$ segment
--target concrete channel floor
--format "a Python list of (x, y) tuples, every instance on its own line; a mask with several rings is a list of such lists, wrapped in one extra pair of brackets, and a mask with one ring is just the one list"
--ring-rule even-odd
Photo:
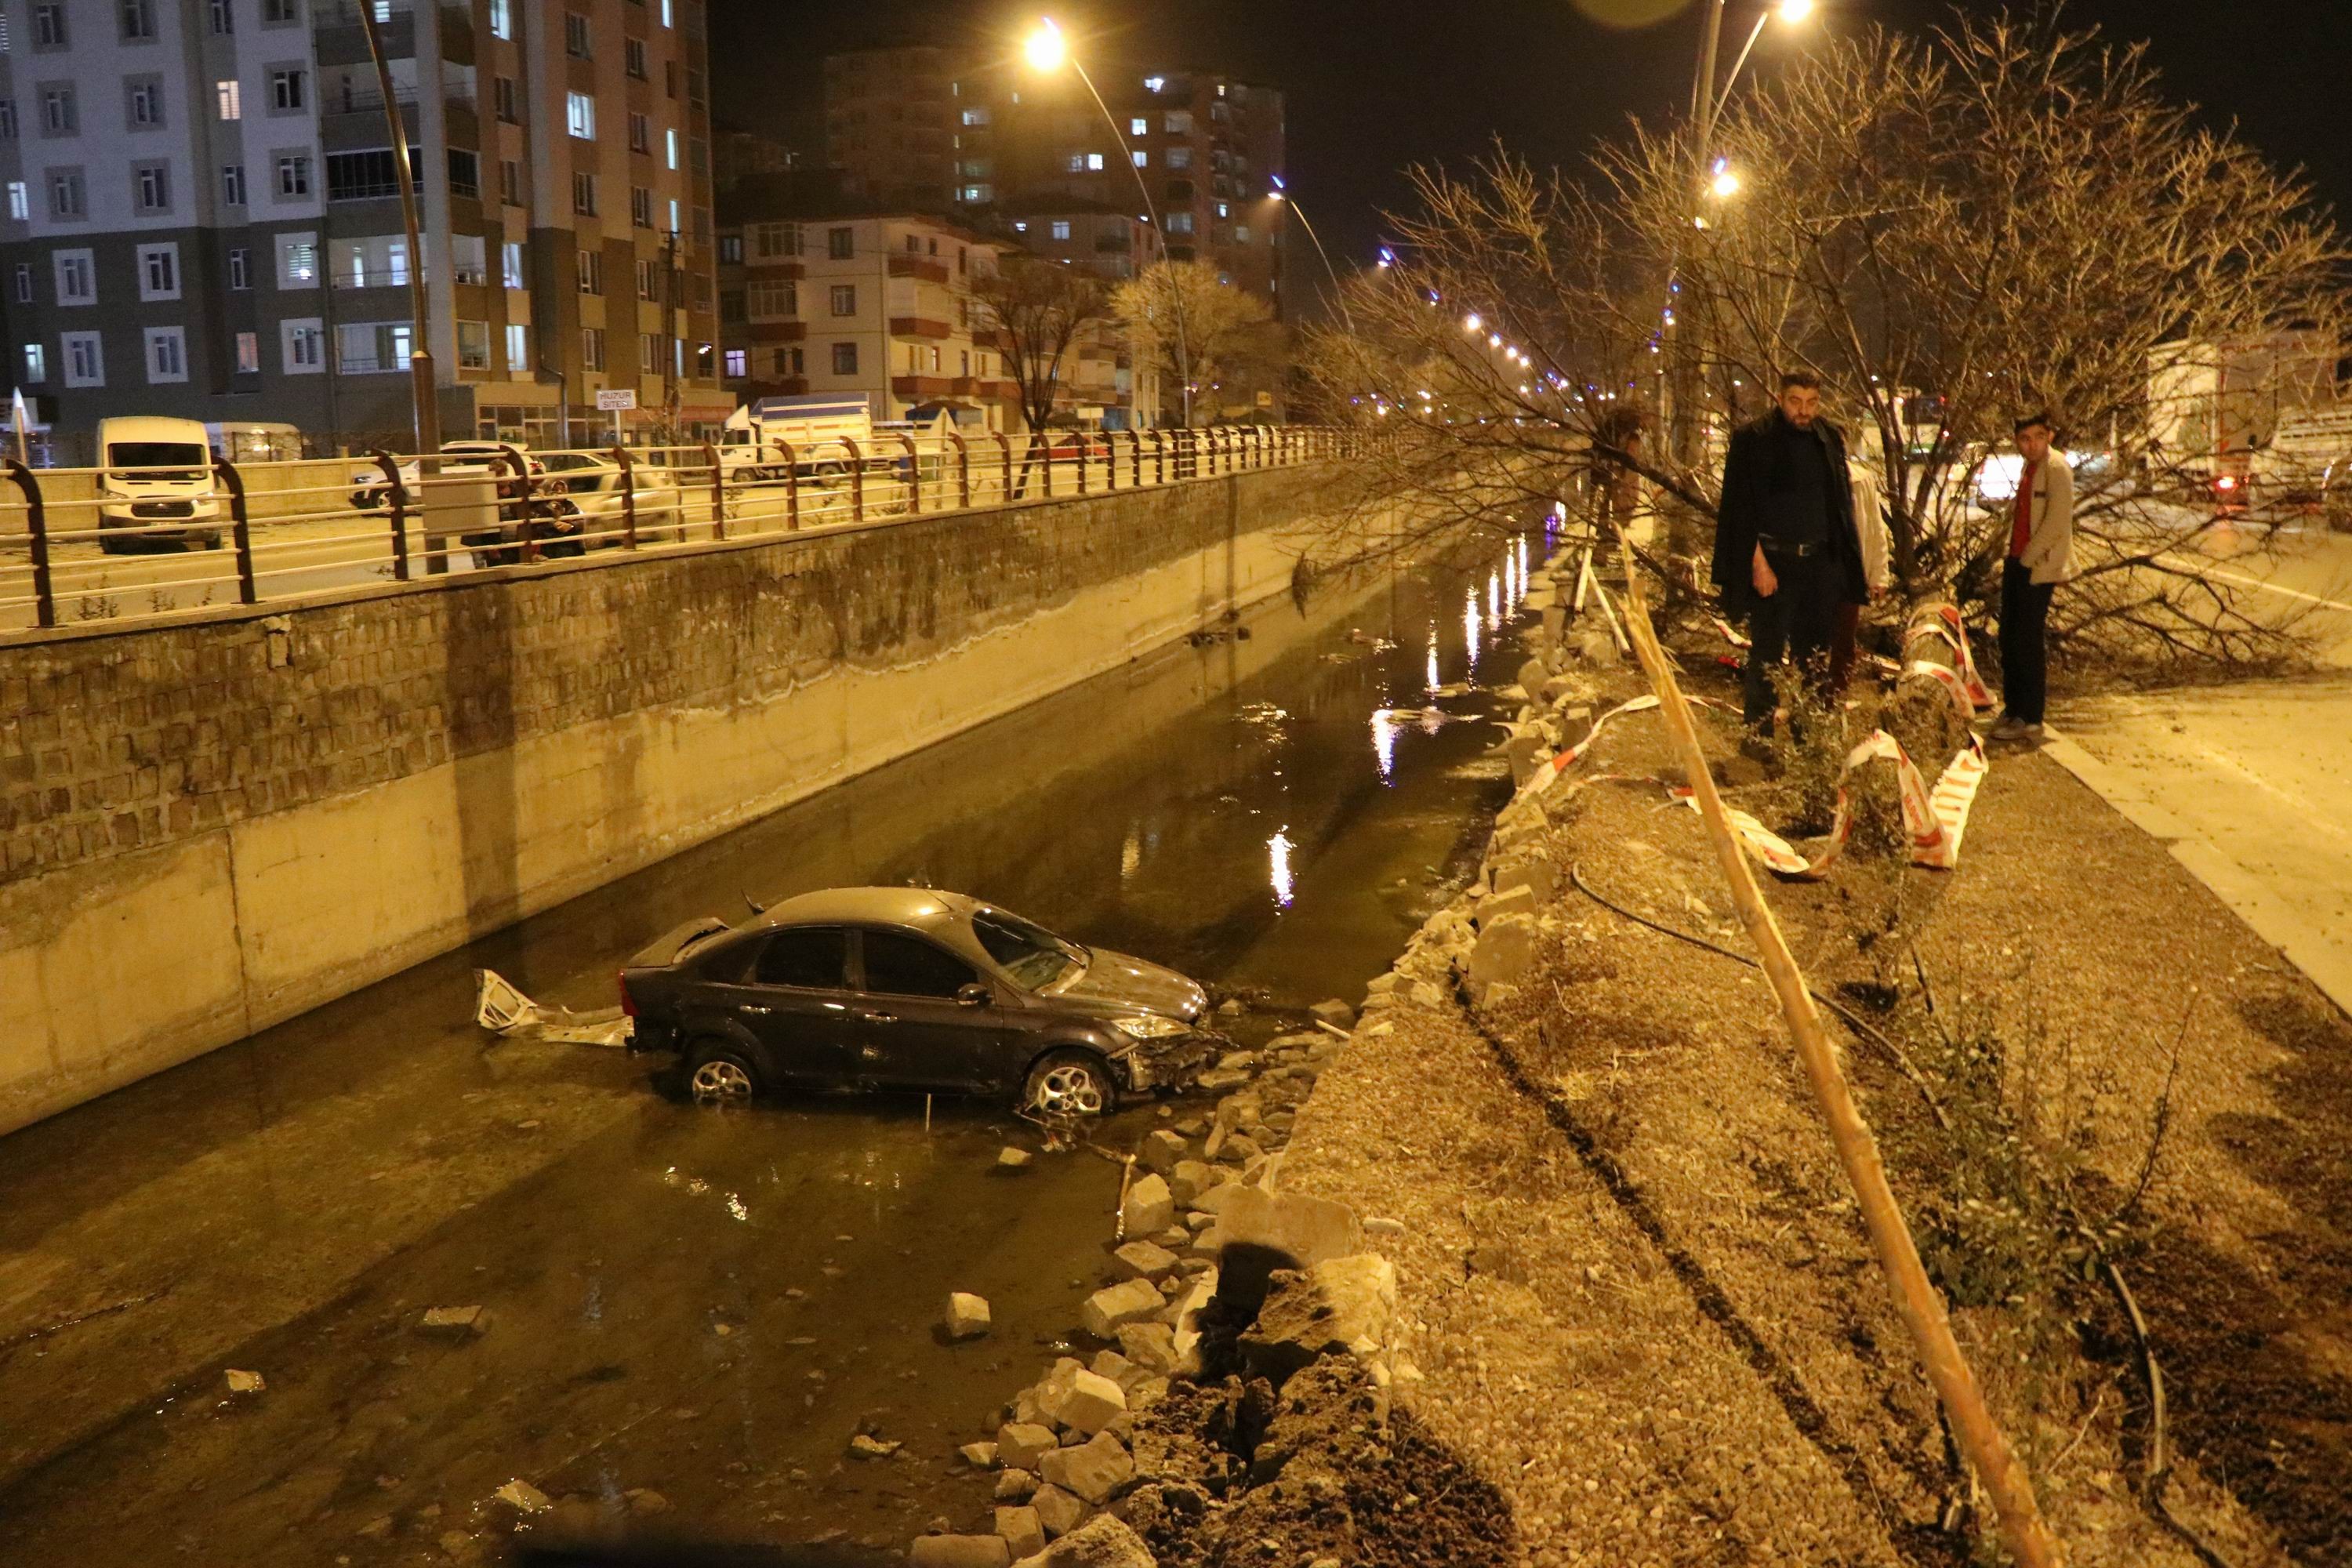
[[(1294, 1006), (1359, 988), (1473, 863), (1473, 826), (1501, 788), (1482, 693), (1433, 700), (1430, 648), (1444, 681), (1461, 680), (1473, 637), (1495, 674), (1513, 664), (1504, 629), (1463, 611), (1490, 574), (1485, 560), (1468, 575), (1420, 572), (1356, 587), (1354, 606), (1259, 614), (1250, 640), (1170, 653), (977, 731), (308, 1016), (0, 1142), (0, 1506), (12, 1564), (136, 1560), (375, 1563), (478, 1555), (514, 1517), (491, 1494), (519, 1478), (553, 1496), (658, 1491), (679, 1530), (737, 1539), (801, 1540), (832, 1531), (897, 1544), (937, 1514), (976, 1518), (980, 1489), (949, 1482), (954, 1448), (1034, 1372), (1101, 1271), (1119, 1173), (1087, 1152), (1046, 1158), (1015, 1178), (988, 1171), (1002, 1142), (1036, 1141), (996, 1104), (916, 1099), (833, 1097), (712, 1113), (667, 1097), (646, 1061), (592, 1047), (488, 1040), (471, 1026), (473, 966), (494, 967), (548, 1001), (604, 1005), (618, 961), (678, 919), (814, 886), (907, 879), (982, 892), (1088, 940), (1150, 955)], [(999, 1325), (990, 1339), (950, 1348), (932, 1330), (950, 1289), (989, 1296)], [(425, 1308), (479, 1304), (492, 1316), (479, 1338), (436, 1339), (415, 1327)], [(842, 1457), (861, 1421), (908, 1447), (885, 1465)], [(1100, 1132), (1122, 1148), (1155, 1118), (1142, 1107)], [(260, 1373), (261, 1392), (232, 1396), (228, 1369)]]

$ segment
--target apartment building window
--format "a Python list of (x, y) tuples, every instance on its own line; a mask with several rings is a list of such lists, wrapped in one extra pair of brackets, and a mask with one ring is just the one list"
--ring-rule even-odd
[(152, 0), (120, 0), (121, 37), (124, 41), (151, 41), (156, 37)]
[(583, 369), (592, 372), (603, 372), (605, 367), (605, 333), (602, 328), (588, 327), (582, 329)]
[(509, 323), (504, 328), (506, 367), (509, 372), (524, 372), (530, 368), (527, 325), (520, 323)]
[(655, 334), (642, 332), (639, 336), (640, 347), (639, 368), (641, 374), (651, 374), (658, 373), (660, 366), (660, 338)]
[(509, 241), (501, 245), (501, 275), (503, 287), (509, 289), (521, 289), (527, 287), (523, 260), (523, 247), (521, 242)]
[(584, 59), (593, 58), (591, 19), (586, 14), (567, 11), (565, 17), (565, 35), (566, 53), (572, 58)]
[(29, 217), (28, 188), (25, 181), (12, 181), (7, 183), (6, 190), (8, 216), (13, 220), (26, 221)]
[(484, 236), (477, 234), (455, 234), (450, 238), (453, 281), (462, 285), (479, 287), (488, 283), (487, 242)]
[[(305, 154), (280, 154), (276, 158), (277, 195), (281, 199), (307, 198), (311, 191), (310, 159)], [(331, 192), (334, 160), (330, 159), (330, 181)], [(389, 161), (389, 153), (384, 157)]]
[(855, 255), (854, 228), (847, 226), (837, 226), (828, 230), (828, 257), (834, 259), (852, 259)]
[(248, 253), (246, 247), (233, 247), (227, 251), (226, 267), (226, 287), (233, 291), (243, 291), (250, 288)]
[(835, 318), (854, 316), (857, 313), (857, 287), (852, 284), (832, 285), (829, 296), (830, 312)]
[(666, 163), (667, 168), (674, 171), (678, 168), (678, 133), (675, 128), (666, 130), (665, 135), (666, 146)]
[(584, 216), (595, 216), (597, 209), (596, 176), (587, 172), (575, 172), (572, 180), (573, 212)]
[(324, 329), (322, 320), (316, 318), (286, 320), (280, 323), (282, 372), (289, 374), (319, 374), (324, 370)]
[(653, 301), (657, 300), (656, 281), (656, 263), (649, 259), (638, 259), (635, 265), (636, 296), (640, 300)]
[(651, 150), (650, 123), (647, 116), (634, 112), (628, 115), (627, 123), (629, 151), (638, 153), (649, 153)]
[(209, 0), (209, 30), (215, 36), (232, 35), (235, 31), (233, 0)]
[(487, 370), (490, 368), (489, 331), (488, 322), (461, 321), (456, 322), (456, 336), (458, 365), (460, 369)]
[(13, 99), (0, 99), (0, 140), (14, 140), (17, 138), (18, 131), (16, 105)]
[(856, 375), (858, 370), (858, 346), (855, 342), (833, 343), (832, 348), (832, 362), (833, 373), (837, 375)]
[(230, 206), (243, 206), (247, 201), (246, 174), (242, 164), (224, 165), (221, 170), (222, 204)]
[(381, 374), (406, 369), (411, 356), (411, 323), (404, 322), (367, 322), (339, 324), (336, 329), (336, 369), (344, 374)]
[(1164, 114), (1164, 131), (1171, 135), (1189, 135), (1192, 129), (1192, 117), (1189, 110), (1170, 110)]
[(14, 270), (15, 283), (15, 300), (20, 303), (30, 303), (34, 297), (33, 273), (31, 264), (26, 262), (16, 263)]
[(502, 40), (512, 39), (511, 0), (490, 0), (488, 10), (488, 26), (493, 37)]
[[(753, 253), (761, 259), (799, 257), (803, 253), (800, 225), (788, 223), (765, 223), (754, 226), (751, 232)], [(844, 248), (835, 255), (845, 255), (849, 253)]]
[(567, 93), (566, 109), (566, 122), (569, 134), (574, 138), (594, 141), (596, 133), (595, 102), (592, 95), (578, 90)]
[(630, 200), (632, 224), (635, 226), (649, 228), (653, 227), (653, 194), (648, 188), (632, 186)]
[(48, 184), (51, 217), (58, 218), (77, 218), (88, 216), (83, 175), (79, 170), (50, 171)]
[(297, 234), (284, 234), (277, 237), (278, 283), (280, 289), (308, 289), (316, 287), (319, 280), (318, 246), (315, 233), (307, 232)]
[(292, 24), (299, 21), (299, 0), (262, 0), (262, 19), (265, 25)]
[(240, 331), (235, 334), (235, 368), (237, 374), (258, 374), (260, 367), (260, 361), (257, 333), (251, 331)]
[(500, 161), (500, 198), (503, 205), (518, 206), (522, 205), (520, 162), (516, 160), (508, 159)]
[(280, 68), (270, 70), (269, 75), (273, 111), (280, 113), (291, 113), (303, 111), (307, 101), (306, 71), (297, 68)]
[(794, 280), (762, 279), (754, 281), (747, 289), (746, 300), (750, 317), (755, 320), (790, 318), (797, 315), (797, 286)]
[(65, 332), (61, 338), (66, 365), (66, 384), (70, 388), (92, 388), (104, 386), (101, 333), (95, 331)]
[(1166, 230), (1171, 234), (1192, 235), (1194, 231), (1194, 215), (1188, 211), (1178, 211), (1168, 214), (1166, 219)]
[(719, 297), (719, 307), (721, 321), (733, 322), (748, 320), (748, 308), (746, 292), (740, 290), (721, 290)]
[(576, 252), (576, 266), (575, 274), (578, 291), (583, 294), (602, 295), (604, 290), (603, 254), (599, 250), (582, 249)]
[(44, 132), (52, 136), (74, 135), (78, 131), (78, 112), (74, 88), (69, 84), (48, 84), (40, 89)]
[(961, 121), (963, 125), (969, 127), (985, 127), (990, 123), (991, 112), (986, 106), (970, 106), (961, 110)]
[(65, 48), (68, 43), (64, 5), (60, 4), (36, 4), (32, 9), (35, 47), (39, 48)]
[(780, 377), (796, 377), (804, 374), (805, 365), (804, 350), (794, 348), (777, 348), (773, 353), (772, 363), (773, 374)]
[(1050, 236), (1053, 240), (1066, 241), (1072, 237), (1072, 226), (1069, 219), (1052, 220), (1050, 226)]
[(674, 25), (672, 0), (661, 0), (661, 24), (664, 28), (671, 28)]
[(161, 77), (138, 77), (126, 79), (127, 118), (130, 128), (135, 131), (160, 127), (163, 122), (163, 87)]
[[(722, 358), (724, 378), (731, 380), (740, 380), (748, 377), (748, 350), (730, 348), (724, 351)], [(37, 380), (37, 376), (27, 378)]]
[(24, 353), (24, 370), (26, 381), (30, 384), (45, 383), (47, 376), (45, 346), (37, 342), (25, 345)]
[(478, 199), (480, 192), (479, 173), (479, 154), (471, 149), (451, 148), (446, 151), (449, 189), (452, 195)]
[(144, 334), (149, 384), (184, 383), (187, 380), (186, 357), (184, 327), (146, 328)]
[(147, 301), (178, 300), (181, 294), (178, 263), (178, 245), (173, 242), (140, 246), (136, 251), (142, 300)]
[(96, 303), (94, 253), (86, 248), (58, 250), (52, 253), (53, 271), (57, 300), (59, 305), (88, 305)]
[(648, 79), (647, 52), (643, 39), (630, 38), (625, 41), (625, 70), (629, 77), (638, 79)]
[(718, 247), (718, 260), (722, 264), (740, 264), (743, 259), (743, 242), (741, 235), (730, 235), (719, 237)]
[(1192, 165), (1192, 149), (1188, 146), (1173, 146), (1163, 150), (1163, 165), (1170, 171), (1188, 170)]
[(494, 105), (497, 120), (506, 123), (520, 123), (517, 95), (517, 85), (513, 78), (500, 76), (494, 78)]
[(215, 82), (216, 105), (218, 117), (222, 121), (235, 121), (241, 119), (241, 84), (234, 78)]

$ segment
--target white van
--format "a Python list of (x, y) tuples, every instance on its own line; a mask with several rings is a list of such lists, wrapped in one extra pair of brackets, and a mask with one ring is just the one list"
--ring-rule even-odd
[(97, 434), (100, 465), (98, 505), (101, 549), (109, 554), (141, 550), (185, 548), (200, 542), (206, 548), (219, 548), (222, 509), (215, 483), (212, 453), (205, 426), (195, 420), (161, 417), (117, 417), (100, 420)]

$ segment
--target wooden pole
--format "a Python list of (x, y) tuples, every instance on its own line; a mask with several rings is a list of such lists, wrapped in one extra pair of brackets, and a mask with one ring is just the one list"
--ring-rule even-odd
[(1873, 1134), (1855, 1104), (1801, 973), (1765, 902), (1714, 784), (1691, 713), (1656, 637), (1626, 533), (1620, 525), (1617, 539), (1628, 572), (1625, 618), (1635, 649), (1660, 703), (1660, 710), (1686, 768), (1717, 859), (1780, 1001), (1800, 1058), (1857, 1202), (1897, 1310), (1950, 1419), (1959, 1447), (1993, 1500), (2002, 1539), (2023, 1568), (2063, 1568), (2063, 1548), (2041, 1514), (2032, 1483), (1996, 1422), (1953, 1335), (1943, 1301), (1927, 1278), (1886, 1176)]

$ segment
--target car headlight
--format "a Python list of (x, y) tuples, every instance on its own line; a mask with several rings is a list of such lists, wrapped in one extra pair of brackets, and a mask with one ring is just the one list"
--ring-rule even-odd
[(1112, 1021), (1115, 1027), (1138, 1039), (1156, 1038), (1189, 1033), (1191, 1027), (1181, 1020), (1162, 1016), (1146, 1015), (1118, 1018)]

